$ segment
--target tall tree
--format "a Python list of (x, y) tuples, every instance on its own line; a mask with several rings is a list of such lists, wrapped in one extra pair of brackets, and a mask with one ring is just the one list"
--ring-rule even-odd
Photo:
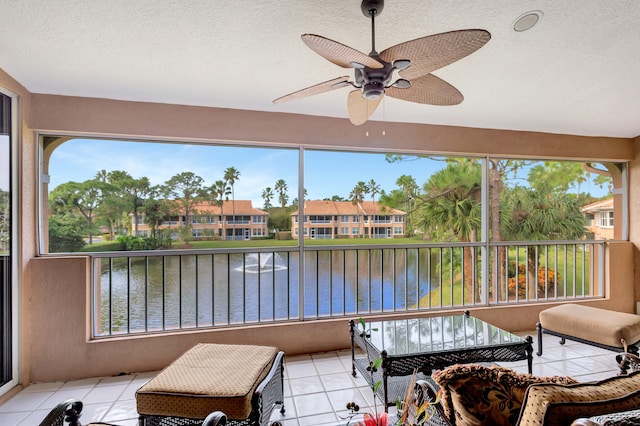
[[(470, 159), (461, 159), (448, 162), (447, 166), (432, 175), (423, 187), (425, 197), (420, 208), (420, 215), (419, 223), (430, 235), (435, 236), (440, 240), (448, 240), (463, 242), (476, 242), (481, 223), (481, 167), (478, 161)], [(465, 303), (479, 301), (480, 291), (478, 287), (476, 266), (477, 262), (475, 250), (471, 247), (463, 247), (463, 271), (465, 290)]]
[(223, 179), (228, 183), (231, 188), (232, 200), (232, 205), (233, 227), (233, 238), (235, 238), (235, 195), (234, 188), (235, 182), (239, 179), (240, 173), (238, 170), (233, 167), (229, 167), (225, 170)]
[[(298, 209), (299, 205), (299, 203), (298, 196), (291, 201), (291, 203), (290, 207), (293, 209)], [(308, 193), (306, 187), (303, 191), (303, 198), (305, 201), (308, 197)]]
[(112, 190), (117, 197), (123, 211), (124, 215), (132, 215), (133, 235), (137, 235), (138, 231), (139, 217), (139, 211), (144, 205), (146, 197), (148, 197), (151, 191), (151, 185), (149, 180), (146, 176), (139, 179), (133, 178), (127, 171), (113, 171), (108, 173), (107, 179), (111, 186)]
[(284, 179), (280, 179), (276, 181), (274, 188), (278, 195), (278, 199), (280, 203), (283, 212), (285, 208), (288, 201), (288, 193), (287, 195), (288, 188), (287, 184)]
[(100, 169), (96, 174), (95, 179), (103, 183), (107, 183), (109, 173), (104, 169)]
[(376, 197), (375, 199), (376, 194), (380, 193), (380, 185), (376, 183), (374, 179), (371, 179), (367, 184), (367, 191), (371, 196), (373, 210), (370, 214), (369, 219), (369, 238), (372, 238), (373, 218), (377, 213), (376, 204)]
[(201, 177), (196, 175), (192, 172), (182, 172), (172, 177), (164, 183), (164, 190), (168, 199), (177, 201), (180, 206), (185, 219), (185, 225), (190, 224), (190, 220), (193, 213), (194, 205), (204, 196), (204, 189), (203, 187), (204, 181)]
[[(520, 241), (565, 240), (576, 240), (584, 237), (586, 220), (580, 210), (581, 204), (579, 197), (559, 191), (545, 192), (523, 187), (516, 187), (507, 192), (505, 201), (511, 214), (503, 230), (509, 240)], [(527, 250), (529, 297), (535, 297), (538, 286), (537, 270), (539, 254), (534, 245), (530, 245)]]
[(224, 180), (218, 180), (210, 187), (209, 191), (212, 203), (220, 208), (220, 218), (222, 226), (222, 238), (226, 240), (225, 225), (224, 211), (223, 210), (224, 201), (228, 200), (228, 196), (232, 193), (231, 192), (230, 188)]
[(560, 161), (546, 161), (542, 164), (537, 164), (530, 169), (528, 176), (529, 183), (534, 190), (543, 192), (552, 191), (559, 191), (565, 193), (574, 187), (579, 195), (581, 184), (588, 180), (589, 173), (583, 169), (582, 163), (578, 162)]
[(413, 235), (414, 231), (414, 221), (413, 219), (414, 207), (413, 207), (417, 194), (419, 188), (414, 177), (407, 175), (402, 175), (396, 180), (396, 184), (400, 189), (404, 197), (404, 209), (407, 213), (407, 234)]
[(97, 232), (94, 225), (95, 210), (101, 203), (101, 196), (99, 188), (99, 182), (95, 180), (89, 180), (81, 183), (70, 182), (59, 185), (49, 194), (50, 206), (50, 211), (54, 214), (72, 214), (75, 212), (79, 213), (86, 219), (86, 227), (84, 230), (88, 236), (90, 245), (93, 241), (93, 237)]
[[(503, 240), (502, 235), (503, 222), (504, 222), (503, 216), (509, 213), (504, 210), (501, 200), (506, 182), (509, 176), (516, 177), (520, 169), (526, 166), (527, 162), (522, 160), (502, 160), (494, 158), (489, 158), (489, 195), (490, 239), (495, 242), (499, 242)], [(507, 249), (505, 245), (500, 245), (496, 248), (495, 259), (491, 265), (492, 270), (491, 277), (491, 290), (495, 295), (495, 300), (500, 301), (506, 300), (506, 295), (504, 295), (504, 286), (502, 280), (506, 280), (506, 267)]]
[(163, 188), (160, 186), (155, 186), (150, 188), (150, 192), (148, 198), (146, 199), (142, 208), (145, 218), (146, 223), (149, 225), (152, 237), (158, 238), (158, 234), (157, 231), (160, 225), (166, 217), (171, 215), (174, 208), (174, 201), (166, 199), (165, 195), (163, 195)]
[(272, 207), (271, 202), (271, 200), (275, 195), (273, 191), (270, 187), (266, 187), (262, 192), (262, 197), (264, 201), (264, 206), (263, 206), (265, 210), (270, 208)]
[[(358, 219), (359, 224), (359, 237), (363, 237), (364, 231), (364, 212), (362, 207), (362, 203), (365, 196), (368, 192), (367, 184), (363, 181), (359, 181), (352, 190), (349, 195), (349, 199), (356, 208), (356, 214), (359, 219), (361, 215), (363, 220)], [(362, 211), (362, 215), (360, 213)]]

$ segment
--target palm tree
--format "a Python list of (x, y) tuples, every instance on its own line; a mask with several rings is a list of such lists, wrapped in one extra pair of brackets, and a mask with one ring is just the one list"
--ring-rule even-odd
[(284, 211), (286, 204), (288, 200), (288, 194), (287, 196), (288, 187), (286, 183), (283, 179), (280, 179), (276, 181), (275, 186), (275, 190), (278, 194), (278, 199), (281, 205), (282, 210)]
[(225, 170), (224, 176), (224, 180), (229, 184), (231, 188), (232, 198), (232, 206), (233, 228), (233, 236), (235, 239), (235, 201), (234, 184), (238, 179), (240, 175), (239, 171), (233, 167), (230, 167)]
[(94, 179), (103, 183), (105, 183), (107, 182), (109, 173), (104, 169), (102, 169), (97, 172), (95, 177)]
[(209, 190), (213, 204), (219, 207), (221, 212), (220, 214), (222, 225), (222, 235), (223, 239), (227, 239), (226, 238), (224, 223), (225, 222), (223, 208), (224, 201), (228, 200), (228, 196), (230, 193), (230, 188), (224, 180), (217, 180), (210, 188)]
[[(361, 203), (364, 199), (365, 194), (368, 192), (367, 184), (363, 181), (359, 181), (352, 190), (350, 194), (349, 193), (349, 198), (356, 208), (357, 216), (360, 217), (360, 211), (363, 211)], [(363, 231), (363, 221), (359, 221), (359, 236), (362, 237), (364, 232)], [(364, 211), (363, 216), (364, 218)]]
[[(377, 184), (373, 178), (367, 184), (367, 192), (371, 194), (372, 201), (373, 207), (373, 212), (371, 212), (374, 216), (377, 212), (375, 195), (380, 192), (380, 185)], [(373, 222), (370, 214), (369, 221), (369, 238), (372, 238), (372, 226)]]
[(264, 200), (264, 209), (268, 209), (272, 207), (271, 202), (271, 200), (274, 196), (275, 195), (270, 187), (266, 187), (262, 192), (262, 195), (261, 195)]
[[(440, 240), (449, 240), (461, 242), (475, 242), (481, 225), (481, 168), (479, 162), (472, 160), (458, 160), (449, 162), (447, 167), (433, 174), (423, 187), (426, 198), (420, 209), (419, 225), (426, 231)], [(469, 247), (463, 247), (463, 270), (465, 289), (465, 303), (479, 301), (479, 296), (475, 265), (477, 265), (475, 249)]]
[[(503, 228), (508, 240), (527, 241), (554, 240), (576, 240), (582, 238), (585, 232), (585, 219), (580, 210), (581, 205), (579, 197), (573, 194), (566, 194), (560, 191), (542, 192), (530, 188), (516, 187), (506, 194), (505, 203), (511, 214)], [(528, 265), (529, 297), (535, 298), (538, 290), (538, 262), (540, 254), (535, 245), (527, 246), (527, 261)]]
[(418, 185), (413, 177), (408, 175), (401, 175), (396, 181), (396, 185), (398, 185), (405, 199), (405, 210), (408, 214), (407, 221), (407, 234), (413, 234), (413, 208), (412, 203), (416, 198), (418, 189)]

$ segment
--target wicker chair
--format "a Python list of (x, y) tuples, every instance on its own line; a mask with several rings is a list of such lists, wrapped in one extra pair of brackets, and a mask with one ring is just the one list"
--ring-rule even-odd
[[(82, 426), (79, 420), (83, 407), (83, 403), (78, 400), (71, 399), (56, 405), (39, 425), (40, 426)], [(204, 421), (193, 421), (183, 424), (191, 426), (222, 426), (226, 425), (227, 418), (225, 414), (219, 411), (215, 411), (207, 416)], [(88, 426), (118, 426), (108, 423), (96, 422), (85, 425)]]
[[(640, 409), (630, 411), (614, 413), (596, 416), (589, 418), (578, 418), (570, 426), (606, 426), (610, 425), (623, 426), (640, 426)], [(435, 401), (439, 387), (430, 377), (428, 380), (417, 380), (415, 387), (415, 392), (416, 402), (420, 403), (426, 399), (430, 401)], [(632, 353), (624, 352), (616, 355), (616, 359), (621, 371), (620, 375), (624, 375), (636, 371), (640, 371), (640, 357)], [(430, 426), (456, 426), (449, 422), (442, 405), (439, 403), (433, 405), (432, 417), (423, 424)]]

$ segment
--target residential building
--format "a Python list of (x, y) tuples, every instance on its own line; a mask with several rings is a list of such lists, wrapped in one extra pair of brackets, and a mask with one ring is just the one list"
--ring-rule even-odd
[[(158, 230), (175, 229), (171, 237), (178, 239), (179, 228), (187, 225), (191, 225), (191, 232), (194, 240), (212, 238), (227, 240), (248, 240), (258, 237), (268, 237), (268, 213), (262, 210), (254, 208), (251, 200), (224, 200), (221, 206), (203, 202), (194, 205), (189, 219), (180, 214), (166, 218), (158, 227)], [(143, 214), (138, 225), (137, 235), (150, 236), (151, 232), (150, 224), (146, 222)]]
[(586, 237), (589, 239), (604, 240), (609, 240), (614, 239), (614, 198), (610, 197), (584, 206), (581, 209), (589, 221), (587, 228), (589, 235)]
[[(400, 210), (384, 206), (378, 202), (370, 201), (364, 201), (356, 203), (345, 201), (315, 200), (307, 200), (304, 204), (304, 214), (303, 232), (304, 238), (315, 239), (360, 238), (393, 238), (405, 236), (405, 223), (406, 213)], [(300, 230), (298, 211), (291, 213), (292, 237), (298, 237)]]

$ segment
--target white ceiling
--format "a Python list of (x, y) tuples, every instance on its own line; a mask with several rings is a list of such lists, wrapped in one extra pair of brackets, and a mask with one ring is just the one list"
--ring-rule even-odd
[[(340, 68), (310, 50), (300, 39), (301, 34), (314, 33), (342, 43), (368, 54), (371, 49), (370, 21), (362, 15), (359, 0), (0, 0), (0, 67), (34, 93), (52, 94), (345, 117), (348, 88), (274, 106), (272, 100), (280, 96), (342, 75), (353, 76), (353, 70)], [(430, 106), (387, 98), (371, 119), (378, 120), (600, 136), (634, 137), (640, 135), (640, 2), (636, 0), (482, 0), (387, 0), (382, 14), (376, 19), (376, 51), (426, 35), (455, 30), (476, 28), (489, 30), (493, 39), (473, 54), (433, 73), (459, 89), (466, 98), (459, 106)], [(543, 11), (543, 18), (532, 30), (518, 33), (511, 29), (516, 18), (531, 10)]]

